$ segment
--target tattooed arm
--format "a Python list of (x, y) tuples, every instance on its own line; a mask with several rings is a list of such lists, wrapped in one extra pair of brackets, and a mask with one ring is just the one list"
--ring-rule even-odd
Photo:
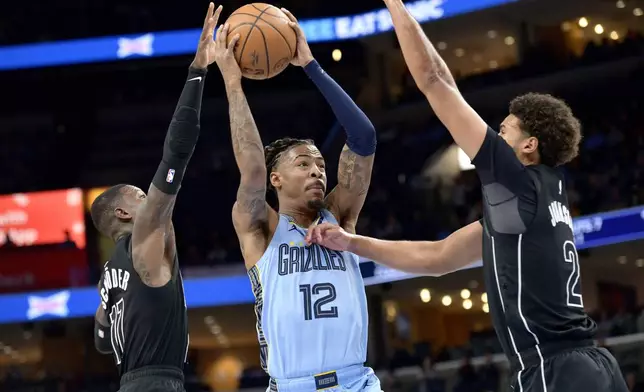
[(240, 82), (227, 83), (226, 90), (229, 103), (229, 112), (232, 143), (235, 157), (241, 176), (236, 199), (232, 212), (233, 223), (239, 239), (246, 265), (249, 269), (260, 259), (268, 244), (268, 235), (270, 223), (277, 221), (277, 214), (265, 201), (267, 181), (267, 172), (263, 148), (260, 136)]
[(348, 232), (355, 233), (355, 228), (359, 214), (364, 204), (370, 183), (375, 154), (364, 156), (357, 154), (345, 145), (340, 156), (338, 170), (338, 185), (327, 195), (327, 203), (330, 207), (332, 211), (339, 220), (339, 225)]
[(424, 33), (421, 27), (405, 7), (402, 0), (384, 0), (391, 14), (394, 27), (404, 58), (417, 85), (426, 98), (437, 116), (450, 132), (455, 141), (472, 160), (477, 153), (483, 142), (488, 127), (484, 121), (463, 98), (457, 87), (453, 77), (445, 63)]
[(237, 198), (233, 211), (236, 223), (245, 230), (253, 230), (265, 223), (267, 218), (267, 207), (265, 202), (266, 182), (267, 171), (265, 163), (264, 152), (260, 136), (240, 82), (226, 85), (226, 90), (229, 103), (229, 112), (232, 143), (235, 157), (241, 176), (240, 183), (237, 194)]
[(235, 58), (233, 50), (240, 36), (236, 33), (228, 43), (227, 38), (229, 25), (223, 25), (217, 30), (215, 60), (223, 76), (228, 101), (232, 143), (235, 157), (241, 176), (237, 194), (237, 198), (232, 210), (232, 216), (233, 224), (239, 240), (243, 257), (247, 268), (253, 267), (262, 256), (268, 244), (269, 232), (277, 225), (278, 215), (265, 201), (267, 177), (267, 172), (262, 141), (241, 85), (241, 71)]

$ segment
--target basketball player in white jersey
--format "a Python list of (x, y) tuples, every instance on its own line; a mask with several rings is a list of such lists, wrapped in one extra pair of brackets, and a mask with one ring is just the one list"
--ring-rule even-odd
[[(288, 138), (279, 139), (264, 148), (241, 85), (241, 73), (233, 54), (238, 35), (226, 46), (228, 26), (222, 26), (218, 32), (217, 63), (223, 75), (228, 98), (233, 147), (241, 178), (232, 216), (256, 299), (257, 327), (262, 368), (271, 376), (269, 391), (380, 391), (380, 384), (372, 369), (363, 366), (366, 359), (368, 316), (365, 290), (356, 256), (348, 252), (333, 251), (317, 245), (307, 247), (304, 243), (307, 228), (315, 222), (330, 222), (341, 225), (346, 231), (353, 232), (369, 186), (376, 145), (375, 129), (366, 116), (343, 90), (325, 73), (314, 59), (302, 31), (293, 16), (284, 10), (291, 20), (291, 26), (297, 33), (297, 52), (292, 64), (303, 68), (325, 97), (347, 134), (347, 142), (341, 154), (338, 172), (338, 185), (326, 196), (327, 176), (324, 159), (312, 141)], [(265, 202), (268, 175), (269, 185), (277, 194), (280, 210), (276, 211)]]

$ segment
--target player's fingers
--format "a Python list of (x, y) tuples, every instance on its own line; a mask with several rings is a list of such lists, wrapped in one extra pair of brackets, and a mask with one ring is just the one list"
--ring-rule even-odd
[(237, 43), (240, 38), (240, 34), (235, 34), (230, 41), (227, 48), (228, 52), (233, 52), (235, 47)]
[(219, 5), (216, 9), (213, 16), (212, 15), (213, 22), (209, 30), (213, 30), (217, 24), (223, 7), (222, 5)]
[(228, 29), (229, 25), (228, 24), (224, 24), (222, 29), (221, 32), (221, 38), (222, 48), (227, 48), (227, 41)]
[(210, 2), (208, 8), (204, 21), (204, 26), (206, 26), (208, 21), (212, 16), (213, 15), (214, 3), (212, 2)]
[(309, 229), (306, 234), (305, 238), (305, 242), (308, 246), (309, 245), (313, 242), (313, 235), (315, 228), (314, 226), (313, 228), (309, 228)]
[[(222, 38), (223, 32), (222, 34), (223, 26), (224, 25), (220, 25), (217, 30), (215, 40), (216, 44), (216, 48), (219, 49), (225, 48), (225, 42)], [(222, 45), (223, 43), (223, 47)]]
[(205, 36), (202, 37), (202, 42), (209, 42), (214, 39), (214, 22), (212, 18), (209, 21), (207, 26), (204, 31)]
[(208, 26), (210, 25), (210, 21), (212, 17), (214, 5), (215, 4), (211, 2), (209, 5), (208, 10), (205, 17), (201, 35), (200, 40), (203, 40), (208, 34)]
[(299, 25), (297, 23), (290, 21), (288, 23), (290, 27), (294, 29), (297, 32), (295, 33), (299, 33)]
[(320, 227), (317, 226), (310, 228), (307, 233), (307, 241), (309, 245), (313, 243), (318, 243), (321, 238), (319, 234), (319, 228)]
[(281, 8), (281, 11), (288, 17), (291, 22), (293, 22), (297, 23), (297, 20), (293, 14), (285, 8)]
[(315, 232), (316, 238), (315, 236), (316, 240), (317, 241), (321, 242), (330, 228), (333, 226), (328, 223), (324, 223), (319, 225), (315, 228), (317, 229)]

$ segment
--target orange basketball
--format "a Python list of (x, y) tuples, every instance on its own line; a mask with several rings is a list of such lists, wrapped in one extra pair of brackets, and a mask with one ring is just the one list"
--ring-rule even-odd
[(296, 32), (288, 25), (289, 19), (279, 8), (263, 3), (251, 3), (243, 6), (233, 12), (226, 22), (229, 24), (228, 37), (228, 42), (238, 33), (240, 38), (234, 50), (235, 57), (239, 64), (244, 77), (258, 80), (271, 78), (282, 72), (292, 60), (296, 50)]

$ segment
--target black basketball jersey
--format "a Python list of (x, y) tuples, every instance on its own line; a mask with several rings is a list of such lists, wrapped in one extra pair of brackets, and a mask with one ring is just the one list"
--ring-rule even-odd
[(111, 340), (116, 363), (122, 375), (132, 370), (146, 366), (171, 366), (182, 369), (186, 359), (189, 342), (187, 320), (187, 311), (181, 275), (176, 256), (174, 261), (173, 278), (163, 287), (150, 287), (143, 283), (133, 266), (131, 251), (131, 233), (118, 240), (110, 260), (105, 264), (103, 277), (100, 283), (102, 305), (106, 312), (110, 323)]
[(544, 165), (524, 166), (519, 162), (510, 146), (490, 129), (478, 156), (473, 160), (483, 184), (484, 216), (481, 222), (483, 226), (483, 266), (490, 311), (496, 332), (504, 351), (509, 358), (521, 358), (520, 353), (539, 351), (538, 347), (551, 343), (577, 341), (592, 339), (597, 325), (584, 311), (581, 290), (580, 268), (578, 254), (574, 243), (573, 226), (563, 177), (559, 171)]

